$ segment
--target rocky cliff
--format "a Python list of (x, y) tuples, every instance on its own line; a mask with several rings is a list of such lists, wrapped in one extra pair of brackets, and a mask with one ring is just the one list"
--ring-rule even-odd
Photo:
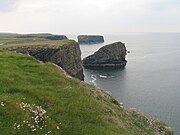
[(78, 43), (81, 44), (94, 44), (103, 43), (104, 41), (104, 40), (103, 36), (97, 35), (79, 35), (78, 38)]
[(87, 57), (83, 59), (83, 66), (86, 67), (123, 67), (125, 66), (127, 62), (125, 58), (126, 58), (126, 51), (127, 53), (126, 49), (125, 44), (120, 42), (115, 42), (117, 43), (110, 44), (105, 46), (101, 48), (96, 52), (94, 54)]
[(60, 40), (69, 39), (64, 35), (56, 35), (48, 33), (44, 33), (34, 34), (21, 34), (11, 33), (7, 34), (9, 33), (3, 33), (5, 34), (0, 34), (0, 38), (12, 39), (13, 38), (22, 38), (20, 39), (27, 38), (25, 39), (30, 38), (40, 38), (52, 40)]
[(80, 48), (78, 43), (72, 40), (61, 40), (57, 41), (43, 40), (42, 41), (38, 41), (36, 42), (32, 41), (32, 42), (29, 41), (23, 44), (15, 44), (5, 45), (1, 46), (0, 50), (3, 51), (13, 51), (19, 53), (26, 54), (30, 55), (39, 60), (43, 62), (51, 62), (59, 66), (65, 70), (70, 76), (77, 78), (81, 80), (84, 80), (83, 69), (82, 67), (81, 54)]

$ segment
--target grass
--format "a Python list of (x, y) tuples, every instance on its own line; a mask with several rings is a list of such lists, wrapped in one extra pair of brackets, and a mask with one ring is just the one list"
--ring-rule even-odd
[(7, 49), (8, 47), (8, 49), (20, 47), (28, 47), (37, 46), (35, 47), (40, 46), (48, 46), (46, 47), (53, 46), (51, 47), (55, 46), (54, 47), (58, 46), (69, 45), (75, 44), (77, 43), (73, 40), (50, 40), (42, 38), (9, 38), (11, 39), (6, 38), (2, 38), (1, 40), (0, 38), (0, 50)]
[(30, 34), (23, 34), (9, 33), (0, 33), (0, 38), (11, 38), (9, 39), (14, 38), (15, 38), (19, 37), (17, 38), (22, 37), (23, 38), (28, 36), (29, 38), (31, 36), (35, 38), (39, 37), (43, 37), (56, 36), (56, 35), (48, 33), (44, 33)]
[[(43, 135), (47, 134), (60, 135), (154, 135), (158, 133), (156, 128), (165, 126), (157, 121), (150, 121), (155, 124), (150, 124), (148, 118), (143, 115), (136, 112), (130, 112), (128, 111), (112, 97), (101, 90), (78, 80), (72, 78), (66, 77), (60, 69), (50, 63), (43, 64), (38, 62), (33, 57), (12, 53), (0, 52), (0, 125), (0, 134), (9, 135)], [(37, 115), (39, 122), (35, 122), (34, 120)], [(41, 110), (36, 109), (39, 107)]]

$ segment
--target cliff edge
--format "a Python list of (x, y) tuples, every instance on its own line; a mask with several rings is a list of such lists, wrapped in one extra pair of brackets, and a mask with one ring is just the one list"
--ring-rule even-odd
[(16, 38), (22, 38), (20, 39), (27, 38), (25, 39), (30, 38), (42, 38), (52, 40), (60, 40), (69, 39), (64, 35), (56, 35), (48, 33), (44, 33), (30, 34), (23, 34), (9, 33), (0, 33), (0, 38), (5, 38), (9, 39)]
[(66, 135), (173, 135), (173, 130), (157, 120), (146, 117), (145, 114), (134, 111), (128, 111), (124, 106), (103, 90), (87, 84), (76, 79), (67, 77), (62, 71), (62, 70), (50, 63), (41, 63), (30, 56), (9, 52), (0, 52), (0, 115), (0, 134), (3, 135)]
[(34, 41), (34, 39), (29, 39), (24, 41), (19, 39), (19, 41), (17, 38), (15, 42), (11, 42), (5, 43), (6, 44), (0, 46), (0, 50), (3, 51), (11, 51), (19, 53), (26, 54), (30, 55), (39, 60), (43, 62), (51, 62), (59, 66), (64, 70), (71, 76), (77, 78), (81, 80), (84, 80), (83, 69), (82, 67), (81, 54), (80, 48), (78, 43), (72, 40), (58, 40), (54, 41), (42, 39), (39, 39)]

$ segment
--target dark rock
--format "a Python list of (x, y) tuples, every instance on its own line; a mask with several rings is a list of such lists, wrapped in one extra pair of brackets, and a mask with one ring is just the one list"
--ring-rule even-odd
[(95, 35), (79, 35), (78, 38), (78, 43), (81, 44), (94, 44), (103, 43), (104, 41), (104, 40), (103, 36)]
[(118, 42), (108, 45), (105, 46), (101, 48), (96, 52), (94, 54), (87, 57), (83, 59), (83, 66), (86, 67), (123, 67), (125, 66), (127, 62), (125, 58), (127, 53), (126, 49), (125, 44), (120, 42)]
[(127, 51), (127, 53), (130, 53), (130, 51)]
[(174, 135), (173, 129), (170, 127), (165, 127), (165, 135)]

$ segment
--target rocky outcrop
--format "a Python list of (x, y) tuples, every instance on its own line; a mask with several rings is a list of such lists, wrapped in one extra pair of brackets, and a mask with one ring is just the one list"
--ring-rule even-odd
[(165, 135), (174, 135), (174, 132), (172, 128), (170, 127), (165, 127)]
[(71, 41), (71, 43), (65, 43), (62, 45), (58, 45), (58, 42), (53, 42), (46, 45), (46, 41), (45, 43), (41, 43), (41, 45), (33, 45), (19, 46), (15, 46), (11, 45), (10, 47), (5, 47), (0, 51), (14, 51), (18, 53), (27, 54), (43, 62), (51, 62), (59, 66), (64, 70), (71, 76), (77, 78), (81, 80), (84, 80), (83, 69), (82, 67), (81, 54), (80, 48), (78, 43), (74, 41)]
[(78, 38), (78, 43), (81, 44), (94, 44), (103, 43), (104, 41), (104, 40), (103, 36), (97, 35), (79, 35)]
[(87, 57), (83, 59), (83, 66), (86, 67), (123, 67), (125, 66), (127, 62), (125, 58), (126, 58), (127, 51), (126, 50), (125, 44), (120, 42), (115, 42), (117, 43), (110, 44), (105, 46), (101, 48), (96, 52), (94, 54)]

